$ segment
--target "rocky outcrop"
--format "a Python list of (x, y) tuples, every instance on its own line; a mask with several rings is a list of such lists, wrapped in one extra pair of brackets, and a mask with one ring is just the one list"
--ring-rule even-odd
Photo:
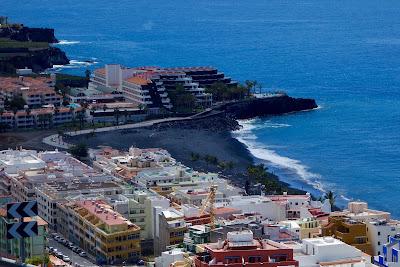
[(0, 61), (0, 72), (7, 73), (15, 73), (15, 70), (21, 68), (31, 68), (35, 72), (39, 72), (43, 71), (48, 68), (52, 68), (54, 64), (55, 65), (62, 65), (69, 64), (69, 60), (64, 52), (58, 48), (53, 47), (49, 47), (45, 49), (29, 50), (31, 49), (19, 48), (14, 49), (10, 48), (4, 49), (0, 49), (0, 53), (6, 53), (11, 56), (3, 57)]
[(286, 95), (267, 98), (254, 98), (250, 99), (226, 104), (219, 107), (212, 111), (201, 116), (197, 116), (190, 119), (171, 122), (160, 123), (152, 127), (161, 130), (167, 128), (198, 129), (209, 130), (215, 132), (220, 132), (238, 130), (240, 126), (236, 119), (249, 119), (262, 116), (278, 115), (292, 112), (310, 110), (318, 107), (314, 99), (293, 98)]
[(299, 111), (310, 110), (318, 107), (314, 99), (295, 98), (285, 95), (280, 96), (264, 98), (255, 98), (236, 102), (227, 104), (220, 108), (237, 119), (248, 119), (260, 116), (276, 115)]
[(0, 38), (7, 38), (12, 40), (21, 41), (41, 42), (54, 43), (58, 42), (54, 34), (54, 29), (44, 28), (31, 28), (23, 26), (11, 26), (0, 29)]

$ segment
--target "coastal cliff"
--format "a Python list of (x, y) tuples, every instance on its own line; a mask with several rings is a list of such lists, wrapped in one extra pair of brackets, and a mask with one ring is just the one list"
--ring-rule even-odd
[(8, 27), (0, 28), (0, 38), (7, 38), (13, 40), (24, 42), (38, 42), (55, 43), (59, 43), (54, 33), (54, 29), (44, 28), (34, 28), (26, 27), (22, 25), (12, 25)]
[(36, 72), (41, 72), (56, 65), (62, 65), (69, 64), (69, 60), (64, 52), (60, 49), (52, 46), (51, 44), (58, 42), (54, 34), (54, 30), (46, 28), (32, 28), (26, 27), (21, 24), (4, 24), (0, 28), (0, 73), (9, 74), (15, 74), (16, 69), (25, 68), (29, 68)]
[(49, 47), (41, 49), (17, 48), (0, 48), (0, 73), (14, 74), (16, 69), (25, 68), (30, 68), (35, 72), (39, 72), (43, 71), (48, 68), (52, 68), (54, 64), (55, 65), (62, 65), (69, 64), (69, 60), (64, 52), (58, 48), (52, 47)]

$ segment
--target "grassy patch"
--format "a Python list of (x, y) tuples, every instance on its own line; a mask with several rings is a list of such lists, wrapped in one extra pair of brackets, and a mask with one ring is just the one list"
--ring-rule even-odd
[(0, 48), (27, 48), (31, 49), (40, 48), (48, 48), (49, 46), (50, 45), (46, 42), (24, 42), (13, 40), (11, 40), (7, 38), (0, 38)]

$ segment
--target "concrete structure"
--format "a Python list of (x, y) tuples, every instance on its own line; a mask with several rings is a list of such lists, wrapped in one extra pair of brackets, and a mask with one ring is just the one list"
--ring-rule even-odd
[(121, 194), (123, 190), (119, 185), (111, 181), (83, 181), (78, 179), (68, 182), (55, 181), (46, 183), (41, 186), (36, 186), (36, 199), (38, 203), (38, 207), (39, 215), (49, 223), (50, 228), (56, 231), (58, 230), (58, 224), (60, 221), (59, 204), (66, 202), (67, 197), (70, 197), (83, 194), (94, 194), (99, 197), (102, 196), (111, 196)]
[(119, 177), (124, 180), (129, 181), (135, 178), (138, 173), (147, 169), (159, 169), (165, 166), (171, 166), (177, 163), (166, 150), (154, 148), (142, 149), (131, 147), (127, 153), (107, 147), (104, 148), (90, 151), (91, 157), (96, 160), (93, 163), (94, 168)]
[(322, 236), (333, 236), (338, 239), (346, 243), (357, 248), (363, 252), (372, 255), (372, 249), (371, 242), (368, 240), (367, 235), (366, 224), (351, 219), (347, 217), (339, 216), (330, 216), (329, 220), (327, 225), (322, 226)]
[(244, 213), (256, 213), (260, 215), (262, 220), (267, 219), (277, 221), (286, 220), (286, 203), (281, 203), (272, 201), (271, 199), (263, 196), (251, 195), (253, 196), (232, 196), (229, 201), (227, 205), (229, 207), (239, 209)]
[(141, 228), (140, 232), (142, 255), (154, 254), (154, 238), (155, 228), (159, 226), (154, 224), (154, 221), (159, 213), (154, 213), (155, 207), (161, 207), (158, 209), (161, 213), (161, 210), (169, 207), (169, 200), (150, 191), (145, 189), (139, 189), (128, 194), (118, 195), (107, 197), (106, 200), (113, 208), (116, 211), (137, 225)]
[(170, 267), (172, 263), (179, 261), (179, 262), (184, 261), (184, 258), (186, 253), (181, 249), (173, 249), (168, 251), (162, 252), (161, 256), (157, 257), (155, 260), (155, 267)]
[(135, 262), (140, 255), (141, 250), (140, 245), (140, 227), (132, 223), (116, 212), (108, 205), (102, 201), (79, 201), (61, 205), (61, 212), (62, 214), (60, 224), (61, 232), (71, 241), (79, 246), (96, 259), (97, 264), (115, 264), (125, 262)]
[(365, 202), (349, 202), (348, 205), (348, 209), (341, 211), (332, 213), (332, 216), (345, 216), (354, 220), (362, 222), (366, 222), (380, 220), (386, 220), (386, 221), (390, 220), (390, 213), (388, 212), (369, 209), (368, 208), (368, 204)]
[(195, 257), (194, 262), (196, 267), (221, 266), (231, 266), (235, 267), (244, 266), (269, 266), (273, 267), (282, 266), (299, 266), (299, 263), (293, 257), (293, 250), (290, 248), (282, 244), (268, 240), (264, 241), (253, 239), (253, 233), (250, 231), (241, 231), (239, 232), (229, 232), (226, 241), (220, 241), (216, 243), (211, 243), (204, 246), (204, 252)]
[(174, 248), (183, 243), (184, 238), (184, 234), (187, 230), (187, 226), (182, 213), (178, 210), (171, 208), (161, 210), (157, 215), (158, 215), (155, 219), (156, 230), (154, 238), (154, 254), (157, 256), (161, 255), (161, 252)]
[(314, 267), (318, 266), (347, 267), (362, 267), (371, 266), (371, 257), (363, 253), (359, 250), (337, 239), (330, 237), (303, 239), (301, 244), (290, 242), (284, 244), (294, 249), (294, 259), (299, 262), (299, 267)]
[(279, 225), (281, 225), (288, 229), (288, 231), (292, 233), (297, 235), (300, 239), (311, 238), (319, 236), (321, 233), (321, 229), (319, 221), (315, 218), (311, 217), (307, 218), (297, 220), (283, 221), (279, 222)]

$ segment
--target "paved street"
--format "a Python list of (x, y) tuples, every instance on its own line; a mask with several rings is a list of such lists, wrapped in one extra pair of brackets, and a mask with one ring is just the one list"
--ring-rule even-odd
[(65, 246), (59, 243), (51, 238), (49, 238), (49, 240), (48, 245), (57, 249), (57, 250), (65, 255), (67, 255), (71, 260), (71, 264), (73, 267), (75, 263), (79, 264), (80, 266), (89, 267), (94, 267), (98, 265), (94, 264), (91, 262), (86, 258), (81, 257), (76, 253), (71, 250)]

